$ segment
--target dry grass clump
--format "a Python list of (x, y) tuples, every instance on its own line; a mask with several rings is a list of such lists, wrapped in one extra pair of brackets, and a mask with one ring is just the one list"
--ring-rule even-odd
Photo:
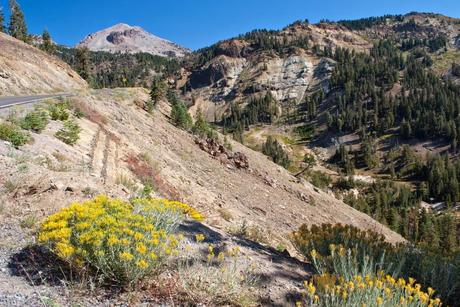
[(222, 218), (228, 222), (234, 219), (234, 217), (230, 211), (224, 208), (219, 208), (217, 210)]
[(138, 189), (138, 187), (135, 181), (127, 176), (126, 174), (118, 174), (116, 178), (116, 184), (122, 185), (123, 186), (133, 193), (137, 191)]
[(73, 99), (69, 102), (74, 111), (74, 113), (76, 113), (82, 115), (77, 117), (84, 117), (91, 121), (92, 122), (97, 124), (101, 126), (107, 124), (107, 120), (104, 116), (94, 109), (92, 107), (82, 100), (77, 99)]
[(156, 163), (146, 154), (135, 155), (130, 153), (125, 159), (126, 164), (127, 163), (130, 170), (143, 184), (152, 188), (160, 193), (164, 196), (170, 199), (180, 200), (181, 199), (179, 191), (177, 189), (162, 178), (160, 169)]
[[(185, 294), (188, 302), (194, 304), (201, 304), (209, 306), (257, 306), (254, 290), (259, 280), (254, 273), (256, 266), (247, 262), (243, 257), (239, 255), (240, 251), (238, 245), (225, 251), (219, 251), (214, 245), (210, 244), (206, 247), (205, 259), (202, 259), (203, 253), (199, 252), (202, 244), (194, 248), (188, 245), (182, 254), (186, 255), (179, 261), (178, 270), (178, 281)], [(197, 242), (201, 242), (205, 237), (201, 235), (196, 235)]]
[(229, 229), (229, 233), (233, 234), (233, 235), (259, 243), (264, 244), (268, 244), (270, 241), (265, 230), (260, 227), (256, 225), (249, 224), (244, 220), (242, 223), (236, 226)]

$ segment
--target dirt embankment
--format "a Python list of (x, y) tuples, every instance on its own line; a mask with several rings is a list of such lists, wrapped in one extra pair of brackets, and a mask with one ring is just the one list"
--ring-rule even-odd
[[(287, 236), (302, 224), (338, 223), (351, 224), (364, 229), (371, 229), (384, 234), (389, 241), (395, 242), (403, 240), (400, 236), (362, 213), (346, 205), (332, 196), (316, 189), (309, 182), (299, 181), (283, 168), (269, 161), (267, 157), (230, 140), (233, 152), (241, 152), (248, 158), (249, 169), (230, 167), (199, 148), (192, 135), (173, 126), (164, 114), (168, 114), (168, 105), (162, 103), (152, 116), (139, 106), (148, 99), (147, 91), (139, 89), (94, 90), (86, 95), (75, 99), (75, 103), (86, 110), (87, 116), (77, 120), (82, 130), (79, 141), (73, 146), (68, 146), (54, 137), (54, 133), (62, 127), (62, 122), (52, 121), (41, 134), (33, 134), (34, 142), (17, 149), (0, 142), (0, 226), (0, 292), (13, 297), (18, 293), (27, 302), (38, 290), (31, 286), (25, 277), (13, 276), (9, 267), (12, 257), (34, 240), (34, 232), (43, 218), (74, 201), (80, 201), (102, 193), (126, 199), (137, 194), (141, 187), (140, 178), (151, 180), (156, 195), (160, 197), (177, 198), (195, 207), (206, 216), (205, 226), (227, 238), (221, 243), (244, 244), (243, 252), (254, 261), (261, 261), (260, 274), (271, 276), (264, 287), (259, 289), (261, 295), (273, 303), (284, 304), (287, 294), (302, 286), (302, 274), (308, 275), (309, 270), (296, 260), (276, 252), (271, 246), (285, 246), (293, 253)], [(238, 232), (243, 224), (252, 228), (266, 245), (233, 239), (228, 233)], [(42, 290), (50, 296), (60, 298), (56, 289), (44, 286)], [(276, 274), (284, 276), (281, 284)]]
[(57, 58), (50, 55), (32, 46), (15, 39), (3, 33), (0, 33), (0, 96), (8, 96), (53, 93), (58, 92), (73, 92), (87, 88), (87, 83), (75, 72), (66, 64)]

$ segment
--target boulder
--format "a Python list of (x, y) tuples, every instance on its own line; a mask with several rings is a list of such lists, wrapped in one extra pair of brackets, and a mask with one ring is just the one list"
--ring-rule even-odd
[(204, 139), (200, 138), (196, 138), (195, 142), (199, 147), (202, 150), (206, 152), (214, 158), (220, 161), (224, 165), (231, 169), (249, 169), (249, 162), (247, 156), (240, 152), (233, 153), (227, 149), (215, 139), (208, 138)]

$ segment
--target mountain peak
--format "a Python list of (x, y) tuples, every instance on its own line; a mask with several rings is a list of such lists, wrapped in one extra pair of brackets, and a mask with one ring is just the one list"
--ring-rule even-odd
[(111, 27), (107, 28), (107, 30), (121, 30), (133, 28), (135, 27), (128, 24), (124, 23), (118, 23), (116, 24)]
[(182, 57), (191, 51), (174, 43), (154, 35), (150, 33), (138, 26), (132, 26), (125, 23), (119, 23), (112, 26), (89, 35), (77, 45), (78, 47), (83, 46), (88, 48), (93, 51), (104, 51), (114, 53), (120, 52), (123, 53), (138, 53), (143, 52), (161, 56), (178, 57)]

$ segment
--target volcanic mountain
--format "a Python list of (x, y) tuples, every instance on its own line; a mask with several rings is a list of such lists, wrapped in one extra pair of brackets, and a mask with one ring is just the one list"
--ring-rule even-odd
[(111, 27), (89, 35), (78, 44), (77, 47), (83, 46), (88, 48), (92, 51), (104, 51), (114, 53), (120, 52), (123, 53), (138, 53), (143, 52), (166, 57), (181, 57), (189, 53), (189, 50), (174, 43), (156, 36), (146, 31), (140, 27), (127, 25), (129, 24), (120, 23)]

